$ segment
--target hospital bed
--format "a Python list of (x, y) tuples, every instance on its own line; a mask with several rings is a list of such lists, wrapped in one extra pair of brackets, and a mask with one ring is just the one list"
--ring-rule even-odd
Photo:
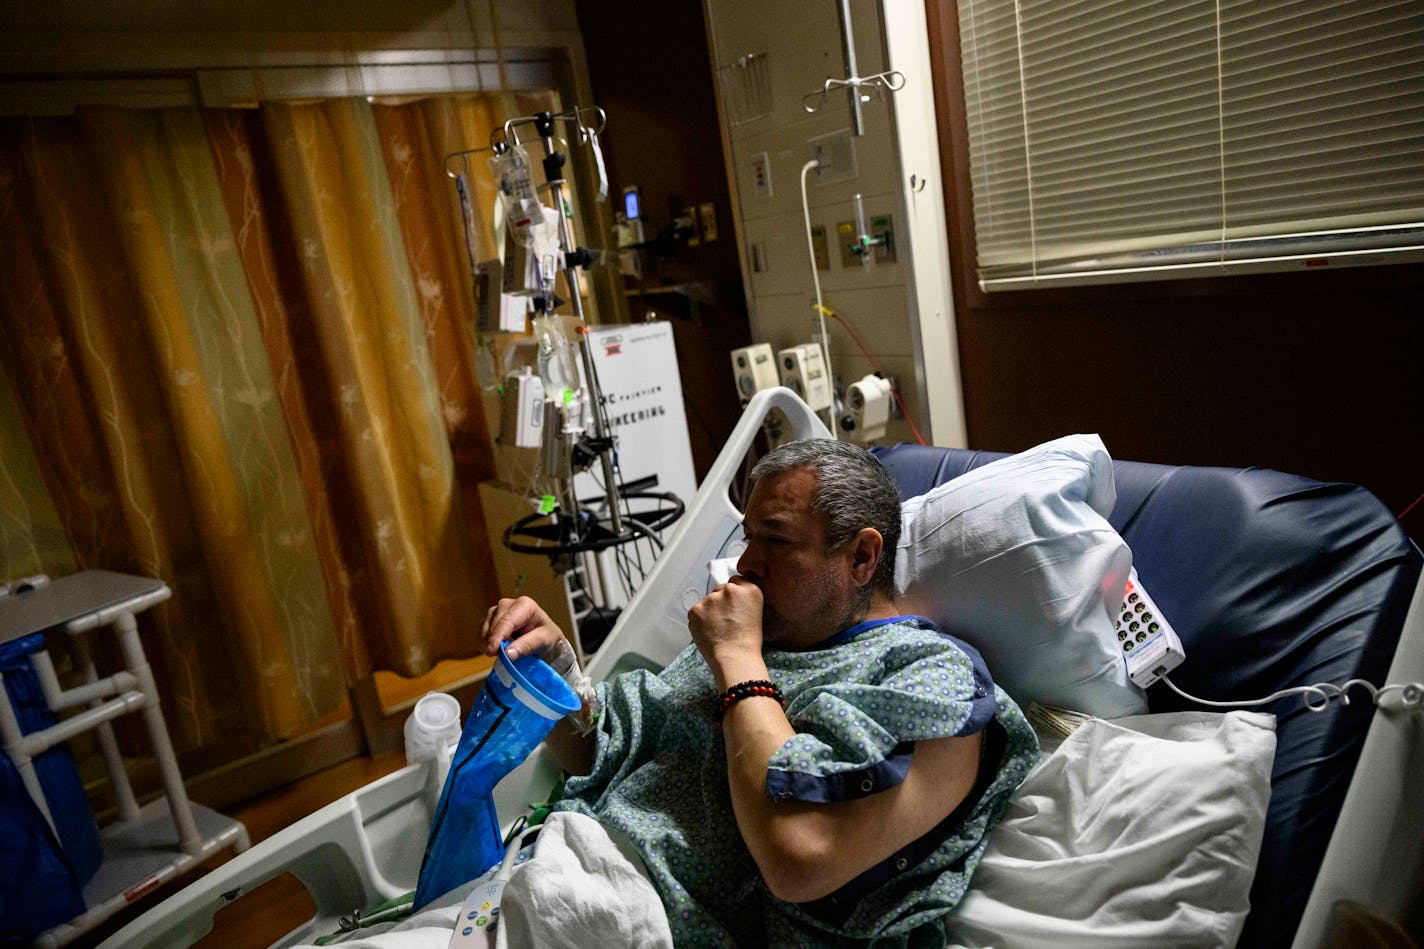
[[(1284, 687), (1361, 678), (1378, 684), (1424, 680), (1424, 602), (1420, 553), (1376, 498), (1356, 486), (1323, 483), (1270, 470), (1176, 467), (1114, 460), (1117, 499), (1110, 520), (1132, 550), (1134, 566), (1181, 638), (1188, 659), (1171, 678), (1190, 694), (1223, 699), (1264, 696)], [(1320, 946), (1337, 901), (1354, 901), (1391, 916), (1418, 911), (1424, 818), (1424, 716), (1417, 710), (1378, 710), (1361, 694), (1317, 714), (1293, 696), (1263, 708), (1277, 717), (1275, 759), (1265, 829), (1241, 945)], [(292, 872), (312, 893), (317, 915), (275, 945), (294, 945), (337, 930), (339, 919), (414, 889), (430, 817), (430, 765), (417, 764), (396, 772), (314, 813), (210, 873), (119, 931), (105, 946), (187, 946), (209, 930), (214, 912), (280, 873)], [(755, 396), (663, 554), (587, 670), (596, 680), (633, 668), (661, 668), (687, 644), (686, 610), (708, 591), (707, 561), (739, 552), (739, 516), (727, 493), (769, 412), (781, 411), (794, 438), (828, 436), (818, 419), (787, 389), (772, 389)], [(980, 452), (901, 444), (878, 452), (908, 498), (1002, 456)], [(496, 806), (506, 827), (545, 797), (557, 774), (542, 749), (507, 777), (496, 790)], [(1189, 708), (1191, 704), (1158, 683), (1147, 692), (1152, 712)]]

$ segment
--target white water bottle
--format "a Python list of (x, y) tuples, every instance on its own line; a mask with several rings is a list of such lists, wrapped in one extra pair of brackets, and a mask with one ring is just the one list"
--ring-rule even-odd
[(427, 788), (432, 813), (441, 792), (462, 732), (461, 715), (458, 701), (451, 695), (441, 692), (429, 692), (418, 700), (404, 727), (406, 757), (408, 765), (428, 761), (432, 762)]

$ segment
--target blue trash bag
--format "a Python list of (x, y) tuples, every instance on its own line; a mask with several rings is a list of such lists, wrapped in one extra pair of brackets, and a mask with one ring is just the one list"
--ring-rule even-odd
[(460, 885), (478, 877), (503, 858), (504, 849), (492, 795), (493, 787), (535, 749), (561, 717), (579, 709), (582, 702), (574, 691), (545, 661), (531, 655), (510, 662), (502, 644), (500, 653), (466, 721), (436, 808), (421, 868), (413, 908), (417, 910)]
[(83, 913), (86, 909), (79, 882), (66, 856), (38, 808), (31, 799), (18, 772), (6, 754), (0, 752), (0, 822), (0, 946), (30, 946), (40, 934)]
[[(63, 852), (81, 888), (92, 879), (103, 860), (100, 832), (72, 757), (66, 746), (62, 744), (46, 750), (33, 759), (35, 773), (43, 790)], [(44, 633), (35, 633), (0, 646), (0, 671), (4, 677), (4, 686), (22, 733), (28, 734), (54, 725), (57, 720), (47, 703), (29, 657), (45, 647)]]

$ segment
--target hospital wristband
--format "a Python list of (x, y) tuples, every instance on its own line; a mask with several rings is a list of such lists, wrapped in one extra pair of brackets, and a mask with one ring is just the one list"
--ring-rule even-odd
[(767, 697), (775, 699), (784, 711), (787, 704), (781, 691), (771, 680), (748, 680), (733, 685), (720, 695), (717, 700), (715, 712), (715, 721), (720, 726), (727, 710), (735, 703), (744, 699), (757, 696)]

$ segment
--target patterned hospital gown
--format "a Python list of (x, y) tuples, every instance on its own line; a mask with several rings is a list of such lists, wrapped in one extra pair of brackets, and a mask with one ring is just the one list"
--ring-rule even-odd
[(1037, 740), (1015, 702), (993, 684), (977, 652), (916, 616), (853, 627), (812, 652), (766, 652), (766, 665), (788, 700), (787, 714), (797, 733), (769, 761), (767, 792), (775, 798), (826, 801), (875, 793), (903, 780), (913, 741), (976, 733), (995, 718), (1007, 737), (1001, 764), (963, 823), (951, 828), (929, 855), (920, 854), (861, 898), (847, 918), (836, 925), (771, 895), (739, 833), (728, 789), (724, 741), (711, 713), (718, 691), (711, 672), (694, 645), (687, 648), (659, 675), (635, 671), (598, 685), (603, 707), (593, 771), (586, 777), (570, 779), (561, 808), (585, 813), (624, 833), (639, 851), (666, 907), (676, 946), (835, 945), (844, 937), (887, 946), (937, 946), (945, 942), (938, 920), (959, 902), (987, 843), (987, 834), (1038, 756)]

